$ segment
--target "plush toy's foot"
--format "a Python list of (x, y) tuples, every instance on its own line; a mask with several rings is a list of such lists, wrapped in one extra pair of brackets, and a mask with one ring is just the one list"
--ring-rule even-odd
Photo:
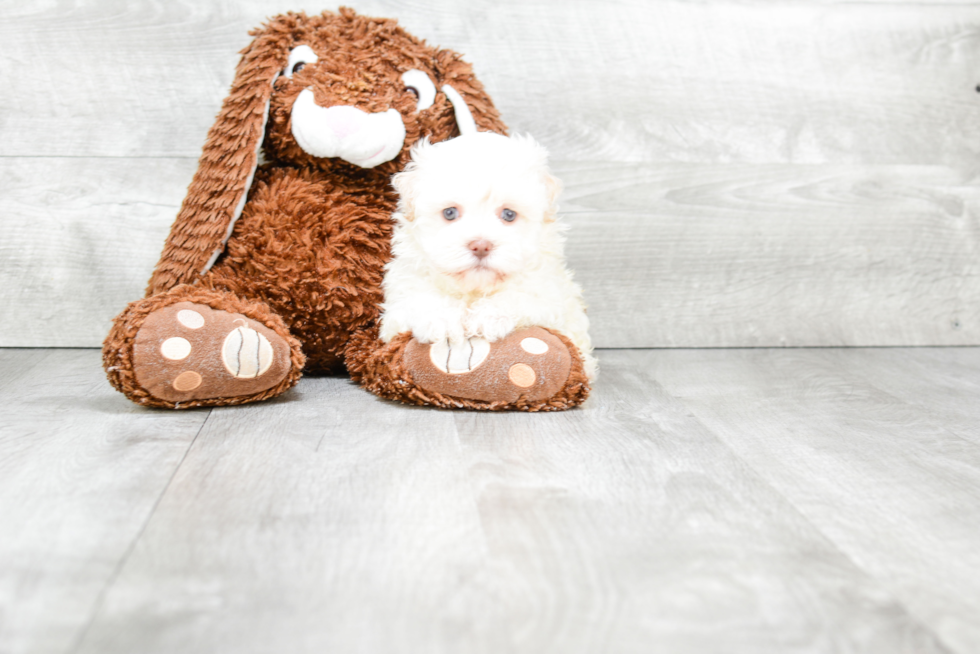
[(275, 386), (284, 379), (290, 368), (289, 347), (283, 339), (267, 327), (240, 314), (214, 310), (203, 304), (181, 302), (157, 310), (148, 315), (136, 336), (133, 354), (133, 364), (137, 382), (154, 397), (173, 402), (252, 395)]
[(567, 348), (557, 337), (541, 328), (532, 328), (517, 331), (492, 344), (481, 338), (472, 338), (464, 343), (452, 346), (447, 342), (424, 345), (413, 338), (407, 344), (404, 360), (415, 382), (423, 389), (452, 397), (485, 402), (500, 402), (510, 404), (521, 398), (531, 402), (547, 399), (559, 391), (568, 379), (572, 358)]
[(280, 319), (270, 314), (264, 305), (226, 297), (194, 297), (216, 292), (190, 289), (186, 300), (178, 296), (153, 297), (133, 304), (119, 317), (104, 347), (104, 361), (111, 382), (131, 399), (145, 405), (177, 408), (245, 403), (277, 395), (295, 383), (302, 367), (302, 355)]
[(348, 351), (348, 368), (355, 380), (382, 397), (417, 404), (426, 404), (444, 407), (495, 410), (513, 409), (531, 411), (568, 409), (579, 404), (588, 396), (589, 388), (581, 356), (573, 344), (560, 334), (538, 327), (517, 331), (493, 344), (477, 337), (452, 347), (446, 342), (429, 345), (420, 343), (408, 334), (401, 335), (386, 345), (371, 341), (367, 334), (356, 335)]

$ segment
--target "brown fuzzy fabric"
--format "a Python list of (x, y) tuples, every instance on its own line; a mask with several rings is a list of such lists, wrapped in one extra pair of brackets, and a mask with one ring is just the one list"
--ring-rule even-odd
[[(506, 133), (506, 127), (469, 64), (452, 51), (434, 48), (399, 28), (395, 20), (363, 17), (344, 7), (336, 14), (329, 12), (310, 17), (303, 13), (289, 13), (271, 19), (265, 26), (251, 33), (255, 38), (242, 54), (230, 92), (209, 134), (195, 175), (147, 289), (147, 296), (181, 283), (195, 282), (214, 251), (219, 249), (254, 162), (259, 141), (264, 137), (263, 147), (270, 169), (299, 168), (321, 173), (320, 180), (377, 204), (389, 214), (393, 205), (388, 180), (408, 163), (410, 147), (425, 135), (437, 142), (458, 135), (452, 106), (440, 91), (432, 108), (416, 112), (414, 95), (406, 91), (400, 75), (411, 68), (428, 72), (438, 89), (448, 82), (465, 98), (480, 129)], [(368, 171), (338, 159), (315, 158), (301, 149), (292, 135), (290, 117), (293, 103), (304, 88), (312, 88), (319, 106), (350, 105), (371, 113), (396, 108), (402, 115), (407, 132), (402, 152), (395, 159)], [(310, 45), (322, 57), (290, 78), (280, 76), (292, 48), (300, 44)], [(267, 103), (271, 111), (264, 136), (260, 127)], [(324, 244), (311, 240), (305, 247), (308, 251)]]
[[(186, 285), (180, 285), (166, 292), (133, 302), (116, 318), (110, 331), (103, 344), (103, 365), (110, 383), (132, 401), (145, 406), (171, 408), (185, 408), (241, 404), (269, 398), (278, 395), (296, 384), (301, 375), (305, 359), (299, 342), (291, 336), (284, 322), (262, 302), (242, 300), (230, 294)], [(199, 400), (175, 403), (152, 396), (137, 382), (133, 364), (133, 351), (137, 333), (149, 314), (161, 308), (184, 301), (208, 305), (213, 308), (244, 315), (263, 324), (287, 341), (291, 352), (291, 368), (286, 378), (274, 387), (251, 395)]]
[(443, 408), (493, 411), (516, 410), (531, 412), (567, 410), (583, 403), (587, 398), (591, 389), (583, 368), (583, 360), (578, 350), (570, 340), (556, 331), (546, 330), (562, 341), (572, 355), (571, 368), (566, 384), (554, 395), (542, 401), (531, 401), (521, 398), (514, 402), (488, 402), (447, 396), (421, 388), (414, 382), (411, 372), (403, 361), (405, 350), (412, 337), (409, 333), (401, 334), (385, 345), (378, 338), (378, 328), (372, 327), (353, 334), (347, 353), (346, 363), (352, 379), (380, 397), (408, 404), (430, 405)]
[(381, 285), (384, 264), (388, 261), (392, 224), (389, 216), (396, 197), (387, 187), (387, 175), (367, 170), (360, 181), (318, 170), (263, 167), (257, 174), (251, 197), (221, 260), (202, 281), (204, 285), (243, 296), (260, 298), (287, 322), (293, 335), (299, 339), (307, 356), (307, 372), (325, 372), (341, 368), (343, 356), (351, 331), (377, 320), (382, 296)]
[[(199, 164), (142, 301), (131, 304), (117, 319), (104, 345), (104, 364), (111, 383), (134, 401), (149, 406), (178, 406), (152, 396), (138, 385), (133, 370), (133, 340), (145, 317), (155, 309), (185, 300), (244, 314), (267, 325), (290, 342), (294, 366), (286, 380), (274, 388), (254, 395), (179, 403), (180, 407), (237, 404), (271, 397), (296, 383), (304, 363), (309, 373), (341, 370), (346, 359), (358, 365), (357, 379), (376, 392), (386, 391), (388, 380), (405, 379), (396, 357), (389, 372), (384, 364), (390, 349), (370, 338), (351, 341), (352, 333), (371, 333), (379, 315), (383, 269), (390, 257), (391, 219), (397, 200), (389, 180), (409, 162), (411, 146), (424, 137), (437, 142), (459, 135), (453, 107), (440, 88), (450, 83), (466, 101), (480, 130), (506, 134), (506, 127), (471, 67), (456, 52), (432, 47), (401, 29), (394, 20), (363, 17), (343, 7), (336, 13), (279, 15), (251, 33), (254, 39), (243, 53), (229, 94), (207, 138)], [(398, 110), (407, 129), (403, 147), (396, 159), (367, 170), (338, 159), (312, 157), (298, 146), (291, 132), (291, 109), (299, 94), (309, 87), (320, 106), (348, 105), (370, 113)], [(573, 365), (581, 378), (545, 405), (486, 406), (467, 401), (470, 408), (564, 409), (583, 400), (588, 391), (578, 356)], [(414, 95), (405, 89), (400, 75), (413, 68), (427, 73), (438, 90), (433, 106), (418, 112)], [(302, 43), (313, 48), (320, 58), (288, 77), (282, 74), (291, 49)], [(401, 389), (399, 400), (458, 407), (454, 400)], [(260, 145), (267, 161), (249, 181)], [(229, 237), (228, 231), (243, 194), (248, 200)]]

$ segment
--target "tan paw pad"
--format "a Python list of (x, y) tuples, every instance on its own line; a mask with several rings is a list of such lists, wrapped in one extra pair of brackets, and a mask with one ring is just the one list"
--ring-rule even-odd
[(441, 371), (450, 374), (461, 374), (473, 371), (483, 363), (490, 354), (491, 347), (489, 342), (483, 338), (473, 337), (463, 343), (451, 345), (447, 340), (432, 344), (429, 354), (432, 364)]
[(180, 337), (174, 337), (166, 339), (161, 345), (160, 350), (163, 357), (170, 360), (183, 360), (191, 353), (192, 347), (189, 341)]
[(528, 388), (532, 386), (536, 380), (536, 375), (533, 369), (526, 364), (520, 363), (512, 365), (508, 372), (508, 378), (517, 386), (523, 388)]
[(177, 312), (177, 320), (184, 326), (190, 329), (199, 329), (204, 326), (205, 322), (204, 317), (198, 312), (193, 310), (185, 309)]
[(523, 338), (520, 344), (522, 349), (528, 353), (538, 355), (546, 353), (549, 349), (547, 344), (543, 340), (533, 337)]
[(175, 378), (172, 385), (174, 389), (180, 392), (185, 392), (193, 390), (199, 387), (202, 382), (202, 378), (200, 374), (192, 371), (185, 371)]
[(272, 364), (274, 356), (272, 346), (267, 338), (253, 329), (240, 326), (229, 333), (224, 342), (222, 349), (222, 357), (225, 367), (230, 374), (237, 378), (249, 379), (258, 377), (265, 373)]

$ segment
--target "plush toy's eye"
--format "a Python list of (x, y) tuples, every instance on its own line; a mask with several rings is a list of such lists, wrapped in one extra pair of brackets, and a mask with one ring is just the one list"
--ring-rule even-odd
[(300, 71), (305, 65), (314, 63), (319, 59), (314, 51), (308, 45), (299, 45), (291, 50), (285, 71), (285, 76), (290, 78), (296, 73)]
[(454, 207), (450, 207), (443, 210), (442, 214), (444, 218), (448, 221), (452, 221), (459, 217), (459, 212), (458, 208)]
[(414, 94), (417, 99), (417, 110), (420, 111), (431, 107), (434, 102), (436, 93), (436, 89), (434, 84), (427, 74), (417, 69), (406, 71), (402, 76), (402, 80), (405, 85), (407, 91)]
[(517, 218), (517, 213), (510, 209), (506, 208), (501, 211), (500, 218), (507, 222), (512, 222)]

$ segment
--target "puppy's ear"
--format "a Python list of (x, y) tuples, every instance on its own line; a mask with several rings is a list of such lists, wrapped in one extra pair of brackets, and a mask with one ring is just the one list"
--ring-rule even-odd
[(546, 208), (544, 212), (544, 219), (546, 223), (554, 222), (557, 218), (559, 206), (557, 200), (563, 189), (561, 181), (552, 175), (548, 166), (548, 153), (546, 148), (529, 135), (523, 134), (516, 134), (510, 139), (518, 147), (522, 157), (529, 163), (532, 173), (537, 168), (545, 193)]
[(393, 176), (392, 185), (399, 196), (397, 211), (403, 221), (410, 222), (415, 219), (415, 207), (418, 190), (418, 182), (422, 173), (420, 169), (431, 147), (428, 137), (424, 137), (411, 148), (411, 159), (403, 171)]
[(547, 207), (544, 214), (544, 218), (545, 222), (554, 222), (557, 218), (559, 206), (557, 200), (563, 188), (561, 181), (552, 175), (546, 169), (543, 174), (543, 183), (546, 191)]
[(418, 173), (410, 163), (406, 170), (393, 176), (392, 180), (392, 184), (399, 196), (397, 207), (397, 213), (399, 218), (407, 222), (411, 222), (415, 219), (414, 202), (416, 180)]
[(235, 222), (242, 211), (256, 168), (275, 80), (287, 61), (292, 31), (307, 17), (302, 14), (287, 14), (273, 19), (263, 27), (250, 33), (255, 38), (243, 52), (230, 91), (214, 124), (209, 131), (197, 169), (147, 289), (148, 296), (182, 283), (190, 283), (208, 270), (223, 250)]

